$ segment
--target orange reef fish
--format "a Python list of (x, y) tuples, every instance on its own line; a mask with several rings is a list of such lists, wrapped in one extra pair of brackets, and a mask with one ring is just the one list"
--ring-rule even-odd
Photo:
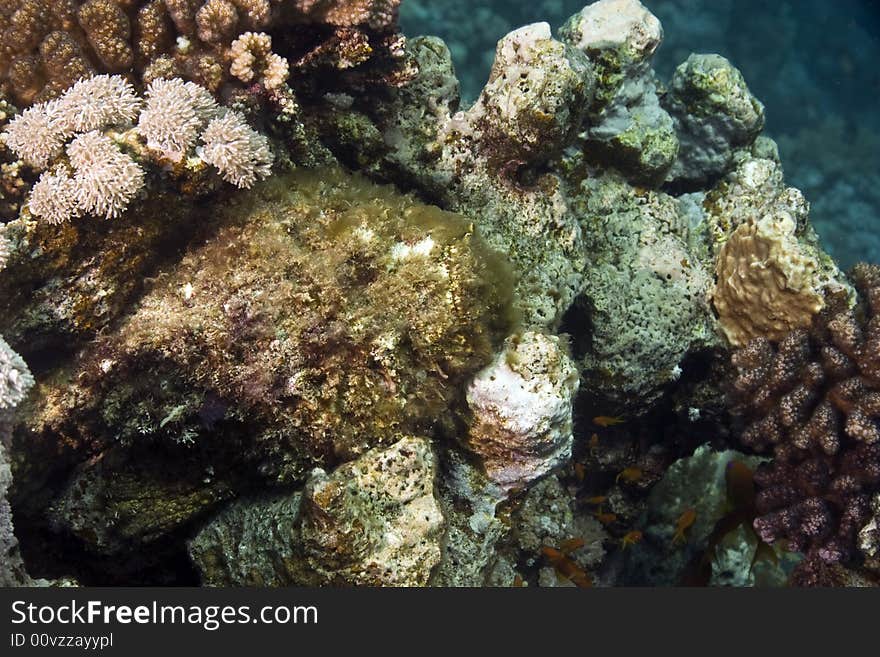
[(566, 555), (564, 551), (548, 546), (544, 546), (540, 549), (547, 560), (554, 568), (557, 574), (567, 579), (577, 586), (583, 588), (592, 587), (592, 581), (588, 575), (570, 558)]
[(575, 462), (574, 467), (575, 475), (579, 482), (583, 482), (586, 477), (586, 468), (583, 463)]
[(604, 525), (608, 525), (614, 523), (617, 519), (616, 514), (612, 513), (605, 513), (600, 511), (595, 513), (594, 515), (598, 521)]
[(635, 467), (627, 467), (616, 476), (615, 481), (617, 482), (621, 479), (628, 483), (633, 483), (641, 480), (644, 475), (644, 471), (642, 469)]
[(600, 416), (593, 417), (592, 422), (596, 425), (605, 428), (623, 423), (625, 421), (623, 417), (617, 416)]
[(607, 496), (596, 496), (584, 499), (584, 502), (590, 505), (596, 506), (600, 506), (607, 501)]
[(621, 543), (621, 548), (626, 550), (627, 546), (634, 545), (638, 543), (642, 540), (643, 536), (642, 532), (639, 530), (632, 530), (623, 536)]
[(565, 540), (560, 545), (560, 549), (564, 554), (569, 554), (583, 547), (585, 543), (583, 539), (578, 537)]
[(697, 513), (695, 509), (689, 508), (680, 515), (676, 523), (675, 532), (672, 540), (673, 544), (686, 541), (685, 534), (693, 525), (697, 518)]

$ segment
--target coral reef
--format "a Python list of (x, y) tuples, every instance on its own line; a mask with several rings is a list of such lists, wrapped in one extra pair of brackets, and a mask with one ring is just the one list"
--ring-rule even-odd
[[(643, 535), (642, 540), (628, 551), (624, 580), (631, 584), (658, 586), (694, 585), (688, 579), (688, 571), (706, 549), (712, 550), (705, 556), (711, 569), (704, 584), (716, 586), (748, 586), (757, 584), (780, 586), (786, 584), (787, 576), (780, 563), (757, 563), (756, 542), (750, 528), (731, 522), (733, 508), (727, 477), (735, 462), (754, 469), (762, 459), (729, 450), (719, 452), (704, 444), (691, 455), (672, 464), (651, 491), (645, 511), (636, 523)], [(693, 511), (693, 523), (681, 531), (679, 519)], [(728, 532), (719, 536), (719, 530)]]
[[(547, 9), (561, 29), (530, 20), (497, 41), (486, 84), (468, 105), (448, 47), (436, 37), (403, 38), (397, 31), (398, 0), (72, 0), (61, 5), (35, 0), (8, 0), (0, 9), (8, 67), (0, 67), (0, 90), (22, 108), (0, 99), (0, 264), (0, 409), (15, 486), (0, 466), (0, 543), (15, 551), (7, 510), (12, 507), (29, 575), (103, 584), (494, 586), (594, 586), (697, 581), (717, 585), (780, 584), (799, 556), (780, 557), (766, 543), (785, 541), (805, 554), (794, 583), (867, 579), (876, 558), (880, 436), (876, 366), (879, 270), (862, 266), (849, 281), (820, 246), (803, 193), (787, 184), (762, 106), (728, 58), (698, 53), (658, 75), (663, 27), (647, 6), (636, 0), (597, 0), (561, 22), (561, 3)], [(725, 406), (726, 378), (735, 370), (732, 417)], [(731, 451), (739, 434), (757, 458)]]
[(764, 127), (764, 107), (750, 92), (741, 73), (724, 58), (718, 55), (693, 54), (675, 70), (664, 104), (675, 122), (675, 130), (679, 137), (680, 146), (675, 164), (668, 173), (667, 180), (677, 184), (708, 180), (729, 170), (733, 162), (735, 149), (751, 145)]
[(733, 383), (734, 412), (748, 422), (740, 436), (744, 444), (760, 452), (773, 450), (774, 459), (755, 473), (759, 489), (757, 504), (761, 514), (754, 523), (764, 541), (786, 540), (791, 549), (806, 553), (808, 561), (818, 559), (826, 563), (851, 562), (856, 555), (856, 535), (870, 519), (870, 500), (880, 484), (880, 431), (875, 423), (880, 416), (877, 359), (877, 314), (880, 297), (880, 270), (874, 266), (858, 266), (851, 275), (860, 294), (861, 306), (856, 310), (849, 310), (845, 301), (838, 300), (823, 312), (811, 328), (792, 331), (776, 345), (766, 338), (755, 339), (732, 357), (738, 374)]
[[(30, 585), (32, 582), (26, 571), (18, 550), (18, 542), (14, 530), (11, 507), (8, 498), (13, 479), (7, 453), (11, 429), (11, 410), (20, 404), (34, 384), (34, 380), (26, 364), (0, 336), (0, 586)], [(4, 234), (0, 231), (0, 272), (4, 268), (9, 252), (9, 245)]]
[[(28, 205), (32, 214), (52, 223), (63, 223), (84, 213), (109, 219), (119, 217), (145, 185), (146, 172), (131, 156), (119, 148), (127, 140), (117, 132), (131, 129), (146, 141), (145, 160), (152, 153), (179, 163), (194, 148), (196, 139), (201, 138), (201, 162), (214, 166), (225, 180), (239, 187), (250, 188), (257, 180), (270, 175), (273, 158), (267, 139), (248, 126), (243, 116), (230, 110), (221, 110), (205, 88), (176, 78), (157, 80), (148, 87), (145, 105), (124, 78), (117, 76), (100, 75), (78, 81), (58, 99), (34, 105), (8, 123), (4, 132), (6, 144), (28, 164), (41, 171), (54, 164), (52, 171), (45, 171), (33, 186)], [(60, 159), (63, 148), (67, 159)], [(187, 163), (191, 169), (199, 165)]]
[(671, 117), (660, 107), (651, 59), (661, 41), (663, 33), (660, 23), (638, 0), (602, 0), (589, 5), (570, 19), (560, 30), (561, 38), (587, 55), (597, 68), (597, 86), (595, 102), (591, 108), (584, 147), (587, 159), (598, 164), (614, 166), (638, 183), (661, 180), (675, 159), (680, 147)]
[(707, 211), (707, 226), (718, 249), (715, 265), (716, 282), (711, 292), (712, 304), (718, 316), (718, 326), (732, 346), (741, 346), (756, 336), (779, 339), (794, 328), (808, 326), (813, 316), (823, 308), (825, 294), (835, 294), (847, 289), (848, 285), (834, 263), (821, 249), (808, 221), (809, 206), (799, 190), (785, 186), (779, 165), (772, 160), (761, 157), (750, 157), (743, 160), (705, 196), (703, 204)]
[(18, 551), (19, 547), (14, 531), (11, 507), (7, 498), (9, 489), (12, 483), (12, 476), (4, 441), (0, 439), (0, 586), (6, 587), (28, 585), (32, 583), (30, 578), (27, 574), (24, 564)]

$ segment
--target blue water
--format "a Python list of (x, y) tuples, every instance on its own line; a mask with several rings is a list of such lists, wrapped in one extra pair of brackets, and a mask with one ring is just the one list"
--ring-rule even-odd
[[(812, 220), (826, 248), (845, 268), (861, 260), (880, 262), (880, 114), (877, 103), (880, 96), (880, 0), (642, 0), (664, 25), (665, 37), (654, 64), (663, 79), (691, 52), (716, 52), (729, 58), (743, 73), (753, 93), (764, 102), (767, 112), (767, 133), (778, 141), (788, 183), (802, 189), (812, 205)], [(401, 21), (407, 35), (430, 34), (442, 37), (451, 49), (466, 101), (475, 98), (488, 75), (496, 40), (512, 29), (531, 22), (547, 21), (555, 28), (586, 4), (584, 0), (407, 0), (402, 4)]]

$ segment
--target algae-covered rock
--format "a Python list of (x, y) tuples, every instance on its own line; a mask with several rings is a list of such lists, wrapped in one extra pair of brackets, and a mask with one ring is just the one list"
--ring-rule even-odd
[(408, 437), (387, 448), (376, 448), (329, 474), (317, 468), (310, 476), (302, 493), (295, 493), (272, 500), (243, 500), (232, 505), (204, 528), (190, 543), (190, 552), (207, 585), (327, 585), (424, 586), (439, 560), (444, 519), (433, 489), (437, 462), (427, 439)]
[(667, 181), (682, 182), (705, 182), (727, 172), (733, 163), (735, 149), (749, 147), (764, 127), (764, 107), (750, 92), (742, 75), (729, 61), (719, 55), (693, 54), (675, 71), (664, 105), (675, 121), (675, 126), (681, 145), (677, 160), (667, 176)]
[(679, 145), (672, 120), (658, 100), (658, 86), (650, 66), (652, 56), (662, 40), (663, 32), (659, 21), (637, 0), (602, 0), (587, 6), (569, 19), (560, 31), (563, 40), (586, 55), (596, 70), (596, 99), (588, 112), (584, 149), (587, 160), (597, 165), (614, 167), (633, 181), (641, 184), (657, 182), (663, 178), (677, 156)]
[[(446, 520), (446, 530), (443, 542), (441, 559), (431, 579), (431, 585), (440, 587), (483, 586), (488, 583), (499, 559), (496, 547), (499, 541), (508, 532), (508, 527), (498, 516), (497, 509), (506, 497), (506, 492), (489, 480), (478, 467), (470, 463), (455, 450), (445, 453), (441, 462), (438, 485), (439, 500)], [(502, 585), (507, 586), (512, 581), (512, 577)]]
[(158, 194), (137, 205), (116, 221), (79, 221), (53, 225), (24, 215), (4, 226), (4, 233), (11, 250), (7, 266), (0, 278), (0, 332), (28, 360), (52, 359), (52, 354), (67, 352), (105, 330), (128, 311), (160, 264), (177, 255), (204, 223), (204, 216), (187, 200)]
[[(0, 440), (0, 587), (30, 585), (30, 578), (26, 571), (19, 552), (18, 540), (15, 535), (11, 508), (7, 498), (9, 489), (12, 484), (12, 474), (3, 440)], [(0, 426), (0, 432), (5, 430)]]
[[(586, 572), (591, 571), (600, 565), (605, 555), (603, 543), (609, 538), (602, 526), (591, 514), (575, 513), (575, 502), (557, 477), (549, 476), (531, 488), (520, 506), (512, 516), (510, 546), (516, 556), (516, 561), (526, 568), (539, 568), (538, 581), (539, 586), (575, 586), (572, 582), (561, 574), (548, 562), (541, 548), (566, 549), (568, 558), (579, 568)], [(563, 546), (573, 541), (583, 543), (571, 551)]]
[[(81, 352), (71, 366), (42, 381), (18, 432), (21, 468), (32, 483), (60, 480), (57, 469), (81, 464), (51, 504), (52, 526), (71, 532), (98, 552), (114, 552), (122, 544), (145, 543), (191, 522), (250, 479), (273, 483), (299, 483), (314, 466), (330, 467), (417, 431), (428, 435), (452, 419), (451, 409), (466, 378), (487, 364), (510, 326), (508, 271), (466, 220), (335, 169), (280, 177), (213, 210), (214, 231), (156, 278), (147, 294), (116, 331)], [(21, 497), (30, 514), (39, 513), (39, 502)], [(108, 508), (119, 518), (107, 523)]]
[[(691, 583), (695, 560), (700, 558), (717, 523), (735, 508), (727, 493), (726, 474), (732, 462), (737, 461), (753, 469), (761, 460), (730, 450), (719, 452), (704, 444), (692, 456), (681, 459), (670, 466), (663, 478), (651, 491), (647, 510), (637, 522), (644, 538), (629, 551), (627, 570), (630, 583), (642, 585), (671, 586)], [(711, 584), (726, 586), (746, 586), (755, 584), (757, 576), (763, 585), (782, 585), (787, 578), (782, 564), (763, 562), (753, 565), (757, 545), (754, 533), (750, 527), (728, 521), (724, 528), (728, 530), (721, 538), (714, 553), (707, 555), (711, 564)], [(681, 517), (693, 511), (693, 524), (679, 524)], [(679, 526), (682, 535), (675, 536)]]

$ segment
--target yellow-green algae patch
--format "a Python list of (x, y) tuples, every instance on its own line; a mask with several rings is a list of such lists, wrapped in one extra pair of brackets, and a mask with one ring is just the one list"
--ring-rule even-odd
[[(511, 327), (511, 276), (503, 259), (489, 249), (467, 220), (335, 168), (280, 176), (205, 212), (216, 229), (155, 278), (135, 309), (112, 335), (102, 338), (80, 355), (65, 380), (41, 386), (26, 426), (29, 441), (85, 444), (93, 455), (113, 447), (113, 463), (147, 487), (161, 480), (161, 459), (151, 458), (139, 469), (135, 457), (148, 445), (187, 465), (184, 479), (229, 476), (235, 489), (253, 480), (295, 484), (315, 465), (326, 467), (352, 459), (375, 446), (390, 445), (407, 435), (430, 435), (450, 420), (464, 381), (487, 363)], [(191, 501), (216, 499), (214, 494), (199, 495), (195, 485), (187, 488), (186, 516), (200, 510)], [(87, 515), (87, 504), (62, 498), (52, 506)], [(89, 536), (80, 517), (59, 520), (77, 526), (77, 535)], [(99, 477), (113, 477), (112, 468), (103, 463)], [(106, 486), (114, 495), (138, 488)], [(150, 527), (139, 526), (137, 535), (152, 535)], [(93, 475), (79, 471), (80, 481), (93, 481)], [(125, 499), (116, 499), (116, 508), (129, 508)], [(61, 495), (78, 494), (75, 485)], [(142, 492), (137, 499), (157, 499)]]

